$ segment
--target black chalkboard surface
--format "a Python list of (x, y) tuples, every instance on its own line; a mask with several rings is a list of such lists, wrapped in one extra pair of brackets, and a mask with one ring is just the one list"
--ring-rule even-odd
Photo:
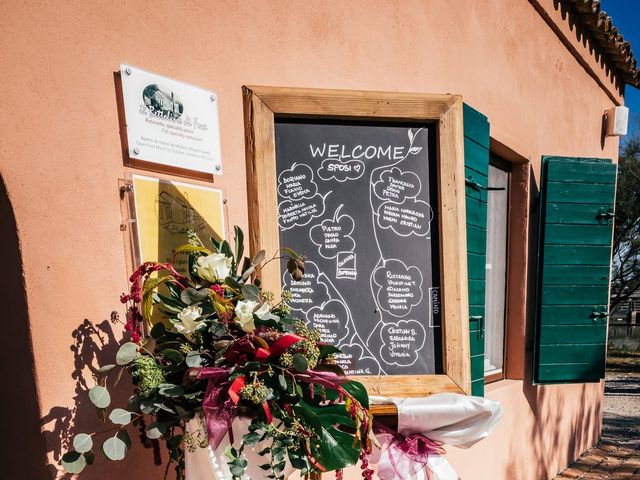
[(284, 287), (292, 292), (294, 313), (308, 321), (322, 332), (322, 340), (338, 346), (343, 352), (335, 357), (348, 375), (408, 374), (417, 375), (442, 373), (439, 288), (438, 227), (435, 131), (433, 125), (332, 122), (295, 119), (279, 119), (275, 123), (278, 211), (281, 244), (307, 256), (306, 275), (299, 283), (284, 275)]

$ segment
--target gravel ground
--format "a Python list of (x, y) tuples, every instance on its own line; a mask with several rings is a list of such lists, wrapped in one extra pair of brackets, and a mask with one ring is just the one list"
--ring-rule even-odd
[(602, 439), (597, 445), (585, 452), (570, 466), (558, 474), (556, 480), (582, 479), (599, 480), (640, 480), (640, 354), (623, 356), (610, 355), (608, 359), (605, 386), (604, 413)]
[(605, 389), (603, 431), (602, 440), (618, 442), (624, 445), (634, 444), (640, 444), (640, 355), (622, 357), (612, 356), (608, 359)]

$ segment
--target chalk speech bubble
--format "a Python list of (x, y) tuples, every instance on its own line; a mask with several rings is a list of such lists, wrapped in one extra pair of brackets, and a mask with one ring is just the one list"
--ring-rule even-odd
[(374, 271), (373, 278), (374, 282), (377, 286), (377, 302), (381, 309), (395, 317), (403, 317), (409, 314), (412, 308), (420, 303), (422, 299), (422, 288), (423, 277), (419, 269), (415, 266), (411, 266), (407, 267), (402, 261), (395, 259), (389, 259), (381, 266)]
[(401, 320), (401, 321), (384, 325), (380, 331), (380, 336), (383, 344), (380, 352), (382, 360), (389, 365), (408, 366), (412, 365), (417, 361), (419, 352), (423, 348), (426, 338), (426, 333), (424, 328), (420, 323), (415, 320)]
[(333, 299), (319, 306), (315, 306), (307, 311), (307, 319), (314, 328), (318, 329), (321, 335), (321, 341), (329, 344), (336, 345), (346, 337), (349, 333), (348, 323), (349, 317), (346, 307), (341, 301)]
[(314, 197), (318, 192), (318, 187), (314, 180), (313, 170), (306, 164), (294, 164), (290, 168), (283, 171), (278, 175), (278, 194), (283, 198), (291, 200), (310, 199)]
[(348, 180), (355, 180), (361, 177), (365, 171), (365, 163), (359, 160), (351, 160), (343, 161), (338, 158), (327, 158), (322, 161), (321, 166), (318, 170), (318, 177), (325, 181), (328, 181), (333, 179), (339, 182), (344, 182)]
[(325, 210), (325, 200), (330, 192), (323, 196), (318, 194), (308, 199), (303, 198), (298, 200), (285, 200), (279, 203), (278, 208), (278, 222), (282, 230), (287, 230), (294, 227), (306, 226), (315, 218), (322, 216)]
[(382, 200), (388, 200), (397, 203), (402, 203), (405, 199), (417, 197), (421, 190), (421, 181), (416, 173), (409, 171), (402, 171), (397, 167), (393, 167), (392, 169), (383, 171), (380, 175), (379, 179), (374, 183), (374, 192), (377, 197)]
[(433, 219), (434, 215), (433, 211), (429, 204), (421, 200), (407, 199), (401, 204), (389, 201), (386, 201), (380, 205), (376, 213), (378, 226), (383, 229), (392, 229), (397, 235), (405, 237), (412, 235), (421, 236), (425, 236), (429, 234), (430, 230), (430, 224)]
[(311, 261), (305, 261), (305, 273), (303, 277), (300, 281), (295, 281), (287, 271), (283, 272), (283, 288), (291, 292), (293, 298), (289, 303), (292, 309), (305, 314), (316, 305), (321, 305), (331, 300), (331, 296), (327, 284), (322, 280), (320, 271), (315, 263)]
[(339, 252), (349, 252), (355, 250), (355, 240), (350, 236), (354, 229), (354, 219), (347, 214), (339, 215), (343, 205), (340, 205), (336, 211), (332, 219), (327, 219), (316, 225), (310, 229), (310, 240), (319, 247), (319, 254), (324, 258), (328, 259), (335, 258)]
[(378, 362), (372, 357), (364, 353), (363, 347), (356, 343), (345, 345), (339, 345), (341, 352), (334, 355), (336, 361), (344, 371), (346, 375), (378, 375), (383, 373)]

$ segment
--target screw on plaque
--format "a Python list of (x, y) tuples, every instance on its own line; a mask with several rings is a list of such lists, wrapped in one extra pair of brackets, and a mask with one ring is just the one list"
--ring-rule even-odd
[(216, 101), (216, 97), (215, 95), (211, 95), (210, 98), (211, 102), (215, 102)]
[(130, 67), (126, 67), (125, 70), (125, 74), (128, 76), (130, 76), (132, 72)]
[(219, 164), (215, 166), (215, 170), (217, 171), (221, 171), (221, 164), (220, 166)]
[(133, 148), (133, 152), (136, 156), (137, 155), (140, 153), (140, 150), (136, 147)]

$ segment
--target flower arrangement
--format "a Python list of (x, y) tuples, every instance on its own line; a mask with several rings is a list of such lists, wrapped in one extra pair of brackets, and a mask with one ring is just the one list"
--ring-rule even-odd
[[(195, 234), (190, 234), (189, 243), (176, 249), (175, 255), (188, 255), (189, 277), (181, 275), (172, 264), (144, 263), (131, 276), (131, 291), (120, 299), (127, 307), (126, 329), (132, 338), (120, 346), (113, 364), (103, 366), (89, 396), (103, 418), (114, 424), (100, 448), (109, 460), (122, 460), (131, 446), (128, 426), (137, 427), (142, 445), (153, 449), (155, 463), (162, 464), (160, 442), (164, 442), (169, 456), (167, 467), (174, 465), (178, 480), (185, 478), (185, 451), (208, 446), (217, 448), (238, 416), (250, 417), (250, 423), (237, 448), (230, 446), (225, 451), (233, 478), (241, 478), (247, 466), (243, 453), (245, 447), (258, 447), (265, 460), (260, 467), (275, 479), (283, 479), (286, 462), (302, 473), (337, 471), (361, 461), (364, 478), (372, 478), (367, 457), (376, 441), (368, 408), (368, 395), (361, 383), (347, 379), (332, 357), (339, 349), (321, 342), (319, 333), (308, 326), (304, 320), (293, 317), (289, 306), (290, 294), (284, 290), (280, 298), (262, 289), (256, 274), (270, 262), (286, 260), (287, 272), (299, 281), (304, 274), (304, 259), (286, 247), (267, 261), (264, 250), (251, 259), (244, 257), (243, 232), (236, 226), (234, 248), (227, 242), (212, 240), (213, 248), (207, 249)], [(62, 465), (69, 473), (78, 473), (94, 461), (94, 434), (80, 433), (73, 438), (73, 449), (63, 456)], [(112, 408), (108, 385), (125, 373), (129, 373), (135, 389), (125, 408)], [(189, 422), (201, 425), (194, 430), (187, 427)]]

